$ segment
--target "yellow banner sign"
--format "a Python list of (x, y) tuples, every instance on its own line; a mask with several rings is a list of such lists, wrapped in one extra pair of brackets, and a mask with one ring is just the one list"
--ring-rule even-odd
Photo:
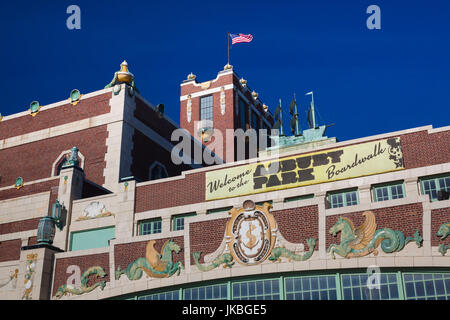
[(312, 153), (289, 157), (219, 170), (206, 172), (206, 200), (212, 200), (239, 196), (277, 190), (340, 180), (404, 169), (403, 158), (401, 149), (400, 138), (392, 138), (386, 140), (382, 140)]

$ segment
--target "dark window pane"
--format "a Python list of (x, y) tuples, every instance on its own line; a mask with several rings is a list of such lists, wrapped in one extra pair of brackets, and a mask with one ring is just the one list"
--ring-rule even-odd
[(337, 300), (337, 294), (336, 290), (332, 290), (330, 291), (329, 292), (329, 299), (332, 300)]
[(395, 299), (399, 298), (398, 290), (398, 286), (395, 284), (390, 284), (389, 287), (390, 298)]
[[(293, 279), (286, 279), (285, 282), (286, 292), (292, 292), (293, 290)], [(262, 289), (262, 284), (261, 287)]]
[(423, 296), (425, 295), (424, 286), (423, 282), (416, 282), (415, 285), (416, 291), (416, 295), (419, 296)]
[(302, 280), (302, 284), (303, 290), (308, 291), (306, 290), (310, 290), (310, 278), (303, 278)]
[(426, 295), (428, 296), (435, 295), (435, 293), (433, 281), (426, 281), (425, 284)]
[(358, 288), (352, 288), (353, 300), (361, 300), (361, 295), (360, 288), (356, 287)]
[(344, 295), (344, 299), (349, 300), (353, 299), (352, 298), (352, 293), (350, 288), (347, 288), (343, 290)]
[(279, 281), (278, 279), (276, 280), (272, 280), (272, 293), (278, 293), (279, 291)]
[(336, 288), (336, 284), (335, 277), (333, 276), (329, 276), (328, 279), (328, 288)]
[(328, 295), (327, 291), (323, 290), (321, 290), (320, 293), (320, 300), (328, 300)]
[(320, 288), (321, 289), (327, 289), (327, 278), (325, 277), (320, 277), (320, 282), (319, 280)]
[(440, 295), (445, 294), (444, 282), (441, 280), (435, 280), (435, 282), (436, 294)]
[(352, 275), (351, 278), (352, 286), (359, 286), (360, 284), (360, 280), (359, 275)]
[(316, 277), (312, 277), (311, 280), (311, 286), (312, 290), (318, 289), (318, 278)]
[(405, 283), (406, 296), (409, 297), (414, 297), (415, 295), (414, 283), (410, 282), (409, 283)]
[(311, 296), (310, 292), (304, 292), (303, 296), (303, 300), (311, 300)]
[(344, 287), (349, 287), (350, 285), (350, 276), (346, 275), (342, 276), (342, 282)]
[(319, 293), (318, 291), (314, 291), (310, 294), (312, 294), (312, 300), (319, 300)]
[(404, 274), (404, 280), (407, 281), (412, 281), (413, 279), (413, 278), (412, 274)]

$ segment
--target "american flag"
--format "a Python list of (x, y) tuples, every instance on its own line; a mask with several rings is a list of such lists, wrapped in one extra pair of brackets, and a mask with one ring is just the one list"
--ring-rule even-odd
[(232, 39), (232, 44), (243, 42), (251, 42), (253, 38), (251, 34), (246, 35), (244, 34), (230, 34), (230, 36)]

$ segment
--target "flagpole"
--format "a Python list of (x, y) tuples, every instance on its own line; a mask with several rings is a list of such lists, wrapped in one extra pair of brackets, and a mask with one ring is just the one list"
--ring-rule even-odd
[(227, 37), (228, 53), (228, 61), (227, 65), (230, 65), (230, 50), (229, 41), (230, 35), (229, 37), (229, 32), (227, 33)]
[(296, 119), (295, 135), (298, 136), (299, 134), (298, 116), (297, 106), (296, 99), (296, 95), (294, 92), (294, 99), (295, 107), (295, 111), (294, 111), (297, 118)]
[(283, 127), (282, 114), (281, 99), (279, 99), (280, 113), (280, 124), (281, 122), (280, 129), (281, 129), (280, 136), (284, 136)]

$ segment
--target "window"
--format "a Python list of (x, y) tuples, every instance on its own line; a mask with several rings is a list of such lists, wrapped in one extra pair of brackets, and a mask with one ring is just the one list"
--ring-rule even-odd
[(226, 207), (214, 209), (211, 209), (207, 210), (207, 214), (212, 214), (217, 213), (228, 212), (233, 208), (231, 205), (230, 207)]
[(288, 300), (337, 300), (337, 294), (336, 275), (327, 275), (325, 276), (314, 276), (292, 277), (285, 278), (285, 282), (286, 298)]
[(105, 228), (95, 229), (76, 232), (72, 232), (70, 236), (70, 251), (74, 251), (81, 250), (97, 248), (108, 247), (109, 245), (109, 241), (115, 237), (115, 227), (107, 227)]
[(367, 280), (369, 276), (366, 272), (359, 274), (346, 274), (341, 276), (342, 280), (342, 284), (343, 300), (396, 300), (400, 299), (399, 292), (399, 285), (397, 279), (397, 275), (394, 273), (380, 273), (380, 289), (373, 288), (369, 289), (367, 285)]
[(285, 198), (284, 201), (285, 202), (299, 201), (309, 199), (314, 198), (314, 194), (306, 194), (308, 195), (297, 196)]
[(164, 292), (152, 294), (141, 296), (138, 297), (138, 300), (178, 300), (180, 299), (179, 294), (179, 290), (176, 290), (172, 291)]
[(243, 99), (239, 99), (239, 109), (240, 125), (241, 127), (245, 132), (246, 128), (246, 104), (244, 100)]
[(153, 219), (145, 221), (143, 221), (139, 224), (140, 234), (141, 235), (153, 234), (162, 232), (162, 221), (159, 217), (158, 219)]
[(172, 231), (175, 231), (184, 230), (184, 222), (185, 218), (197, 215), (194, 213), (190, 213), (192, 214), (188, 214), (175, 216), (172, 218)]
[(329, 193), (328, 198), (330, 208), (335, 208), (347, 206), (357, 205), (359, 202), (358, 191), (354, 189), (353, 190), (349, 190)]
[(370, 289), (367, 285), (368, 278), (372, 276), (363, 269), (343, 273), (328, 271), (324, 274), (311, 274), (297, 273), (286, 276), (262, 275), (251, 280), (233, 279), (227, 281), (221, 280), (213, 281), (201, 284), (192, 285), (186, 284), (179, 286), (162, 289), (151, 290), (137, 294), (111, 298), (115, 299), (162, 300), (251, 300), (276, 300), (280, 299), (293, 300), (436, 300), (450, 300), (450, 272), (441, 270), (415, 271), (411, 267), (410, 271), (399, 271), (381, 272), (379, 287)]
[(256, 202), (255, 205), (258, 206), (263, 206), (266, 202), (272, 205), (273, 204), (273, 200), (266, 200), (264, 201)]
[(184, 299), (187, 300), (226, 300), (228, 297), (228, 292), (227, 283), (222, 283), (224, 284), (219, 284), (203, 286), (199, 287), (192, 288), (188, 288), (184, 290)]
[(405, 294), (405, 300), (450, 300), (450, 273), (404, 273), (403, 275)]
[(150, 168), (149, 179), (152, 180), (160, 179), (168, 177), (168, 174), (166, 169), (165, 166), (160, 163), (156, 161), (155, 161)]
[(426, 194), (429, 195), (431, 201), (435, 201), (438, 200), (438, 191), (444, 190), (442, 191), (450, 192), (450, 175), (445, 175), (443, 176), (438, 176), (423, 178), (421, 180), (421, 184), (422, 194)]
[(278, 279), (258, 280), (240, 282), (236, 282), (232, 284), (232, 300), (280, 300), (280, 280)]
[(213, 120), (213, 96), (211, 95), (212, 96), (201, 97), (200, 100), (200, 108), (201, 106), (200, 113), (200, 120)]
[(375, 202), (404, 198), (405, 197), (404, 186), (402, 182), (395, 182), (397, 183), (386, 184), (375, 186), (373, 188), (373, 198)]
[(252, 112), (252, 128), (255, 130), (259, 130), (259, 118), (257, 114), (253, 111)]

